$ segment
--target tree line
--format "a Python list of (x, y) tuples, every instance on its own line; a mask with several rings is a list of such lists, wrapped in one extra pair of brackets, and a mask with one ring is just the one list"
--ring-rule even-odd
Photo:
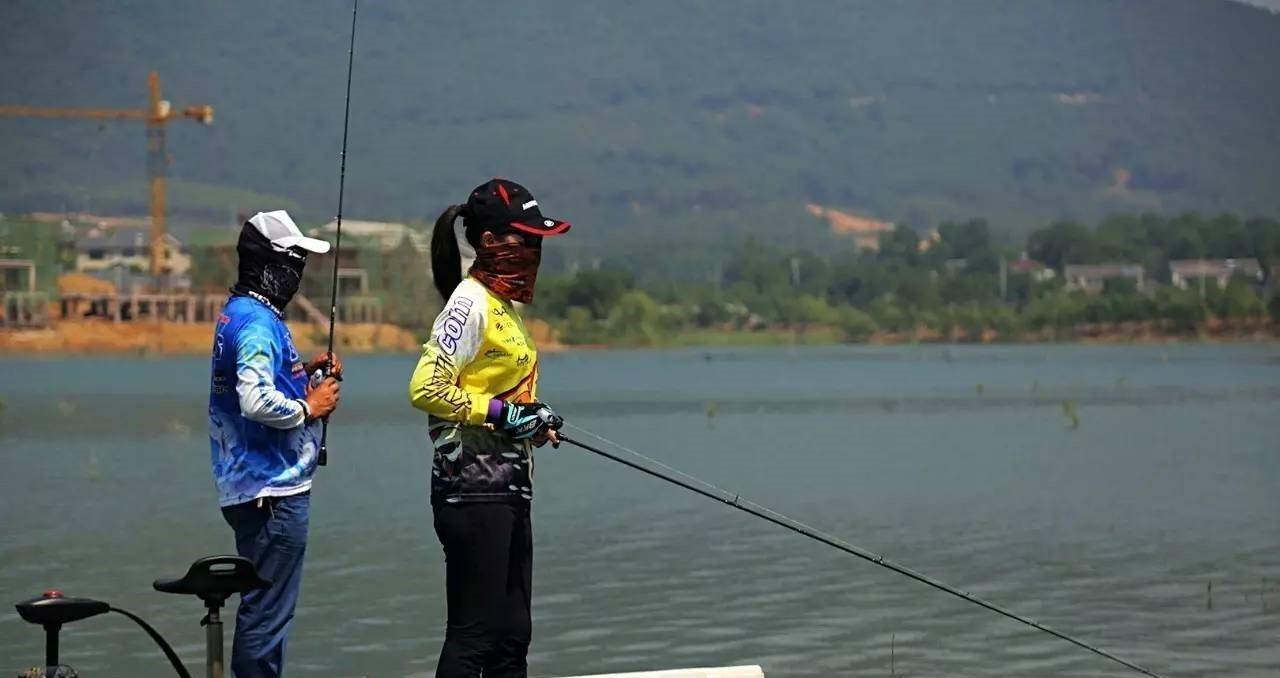
[[(880, 335), (901, 339), (974, 340), (1069, 339), (1084, 333), (1125, 326), (1162, 334), (1195, 334), (1213, 328), (1261, 329), (1280, 319), (1280, 298), (1271, 293), (1272, 269), (1280, 259), (1280, 221), (1267, 218), (1243, 219), (1230, 213), (1209, 217), (1190, 213), (1170, 217), (1155, 214), (1113, 215), (1094, 225), (1062, 220), (1030, 232), (1022, 244), (999, 243), (984, 219), (945, 223), (927, 234), (902, 225), (881, 236), (878, 250), (816, 252), (782, 247), (750, 237), (731, 245), (731, 253), (704, 279), (648, 278), (623, 268), (588, 269), (540, 279), (537, 302), (530, 312), (552, 323), (566, 343), (655, 345), (677, 342), (690, 334), (706, 340), (708, 332), (816, 334), (846, 341), (864, 341)], [(1183, 290), (1171, 285), (1169, 261), (1199, 259), (1257, 259), (1263, 279), (1237, 276), (1221, 287), (1212, 279)], [(1107, 280), (1100, 291), (1073, 290), (1063, 278), (1064, 267), (1076, 264), (1137, 264), (1144, 268), (1145, 285), (1121, 278)], [(1045, 265), (1012, 265), (1027, 260)]]

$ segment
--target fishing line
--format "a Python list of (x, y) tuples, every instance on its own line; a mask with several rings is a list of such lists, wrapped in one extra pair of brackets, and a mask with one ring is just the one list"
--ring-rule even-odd
[[(326, 377), (332, 369), (332, 358), (334, 343), (336, 319), (336, 308), (338, 292), (338, 269), (340, 258), (344, 188), (345, 188), (345, 165), (347, 153), (348, 132), (354, 52), (354, 47), (358, 0), (353, 0), (353, 7), (348, 62), (342, 144), (340, 159), (340, 180), (336, 221), (336, 230), (331, 287), (331, 304), (329, 322), (325, 372)], [(322, 422), (322, 435), (317, 460), (318, 465), (323, 466), (327, 464), (327, 434), (329, 418), (325, 417)]]
[(812, 527), (769, 508), (743, 498), (738, 494), (723, 489), (573, 424), (565, 424), (573, 428), (668, 471), (672, 476), (560, 434), (560, 440), (737, 509), (887, 569), (1061, 639), (1152, 678), (1164, 678), (1150, 670), (1069, 635), (1055, 630), (890, 560), (885, 557)]

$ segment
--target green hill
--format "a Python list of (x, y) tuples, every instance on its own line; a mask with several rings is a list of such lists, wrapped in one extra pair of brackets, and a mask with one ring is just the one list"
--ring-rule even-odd
[[(1114, 211), (1280, 213), (1280, 75), (1280, 15), (1231, 2), (988, 0), (943, 3), (926, 0), (790, 3), (738, 0), (647, 3), (546, 1), (492, 5), (381, 0), (362, 4), (358, 27), (347, 184), (347, 214), (367, 218), (429, 219), (488, 175), (508, 175), (529, 185), (548, 210), (578, 223), (576, 246), (596, 249), (663, 238), (699, 243), (749, 231), (819, 245), (827, 227), (803, 211), (808, 201), (922, 227), (950, 218), (986, 217), (1001, 231), (1021, 233), (1061, 216), (1090, 220)], [(217, 121), (209, 129), (179, 121), (170, 127), (171, 176), (202, 188), (171, 204), (175, 212), (225, 220), (244, 195), (217, 186), (294, 200), (307, 219), (324, 219), (335, 210), (350, 4), (296, 1), (267, 3), (15, 2), (0, 8), (0, 103), (72, 106), (139, 106), (145, 102), (145, 73), (157, 69), (174, 104), (213, 103)], [(0, 211), (73, 208), (145, 177), (143, 130), (135, 123), (0, 119)]]

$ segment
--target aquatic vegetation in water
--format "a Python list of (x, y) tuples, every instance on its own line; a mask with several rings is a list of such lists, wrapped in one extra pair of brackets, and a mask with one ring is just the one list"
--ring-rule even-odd
[(87, 479), (92, 482), (97, 482), (101, 480), (102, 475), (98, 459), (96, 453), (90, 452), (85, 462), (84, 467)]
[(191, 427), (185, 423), (176, 419), (170, 419), (167, 425), (168, 434), (177, 439), (184, 440), (191, 436)]
[(983, 383), (979, 383), (975, 385), (975, 392), (979, 397), (983, 396), (985, 391), (985, 387)]
[(1066, 399), (1062, 401), (1061, 407), (1063, 416), (1067, 420), (1066, 425), (1068, 429), (1074, 430), (1079, 428), (1080, 422), (1077, 403), (1074, 399)]
[(705, 414), (708, 419), (713, 419), (717, 416), (718, 410), (718, 405), (713, 401), (706, 403)]
[(896, 669), (895, 665), (896, 655), (896, 633), (891, 635), (890, 674), (892, 676), (896, 676)]
[(69, 416), (75, 413), (77, 408), (75, 403), (71, 400), (67, 398), (60, 398), (57, 404), (57, 409), (62, 416)]

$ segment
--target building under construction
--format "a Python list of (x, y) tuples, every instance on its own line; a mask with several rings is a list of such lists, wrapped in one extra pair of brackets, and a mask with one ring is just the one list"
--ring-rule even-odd
[(166, 141), (167, 124), (173, 120), (186, 119), (205, 125), (211, 125), (215, 116), (211, 105), (188, 106), (179, 110), (162, 97), (159, 75), (153, 71), (148, 76), (148, 105), (141, 109), (47, 107), (28, 105), (0, 105), (0, 117), (140, 121), (146, 124), (147, 160), (150, 214), (148, 246), (149, 250), (149, 269), (154, 289), (165, 288), (165, 276), (172, 272), (166, 258), (167, 195), (166, 178), (169, 159)]

